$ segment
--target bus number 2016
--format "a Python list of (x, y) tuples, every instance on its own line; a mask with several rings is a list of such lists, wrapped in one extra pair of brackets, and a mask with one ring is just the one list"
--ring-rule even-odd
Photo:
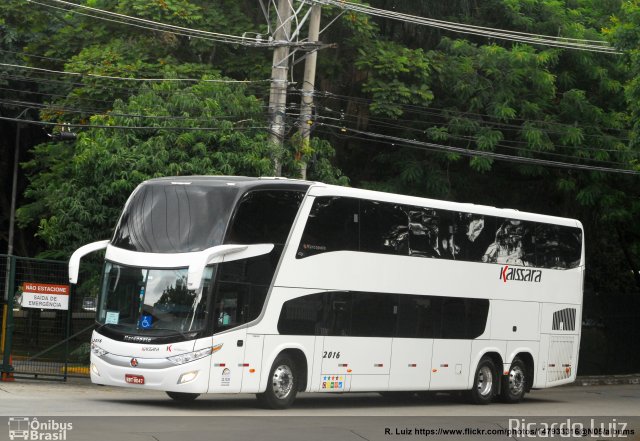
[(324, 351), (323, 354), (323, 358), (332, 358), (339, 359), (340, 357), (340, 352), (330, 352)]

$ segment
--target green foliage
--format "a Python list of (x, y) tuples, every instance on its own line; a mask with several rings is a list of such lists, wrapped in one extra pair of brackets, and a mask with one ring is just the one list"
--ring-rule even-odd
[[(141, 181), (154, 177), (172, 175), (259, 175), (272, 174), (271, 147), (262, 128), (264, 124), (260, 100), (244, 92), (244, 87), (204, 81), (184, 88), (174, 83), (163, 83), (143, 87), (139, 94), (115, 103), (113, 111), (92, 117), (90, 125), (104, 126), (150, 127), (144, 130), (98, 127), (83, 131), (74, 146), (55, 142), (36, 146), (34, 158), (25, 165), (30, 175), (30, 186), (26, 194), (33, 202), (20, 208), (18, 215), (21, 224), (39, 222), (38, 234), (52, 248), (70, 251), (80, 244), (108, 237), (127, 196)], [(134, 116), (142, 113), (158, 118), (142, 118)], [(171, 116), (182, 115), (184, 119)]]
[(367, 72), (367, 77), (363, 84), (363, 91), (371, 94), (373, 101), (370, 107), (372, 113), (395, 117), (403, 115), (402, 105), (407, 104), (427, 105), (433, 98), (433, 94), (428, 86), (430, 69), (428, 60), (425, 53), (420, 49), (413, 50), (392, 42), (375, 40), (365, 47), (359, 50), (359, 57), (355, 64), (357, 68)]

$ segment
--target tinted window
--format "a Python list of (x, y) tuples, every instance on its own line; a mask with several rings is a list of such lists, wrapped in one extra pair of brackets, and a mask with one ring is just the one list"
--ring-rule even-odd
[(581, 256), (581, 230), (577, 228), (566, 227), (547, 224), (537, 224), (535, 230), (535, 247), (538, 260), (538, 266), (557, 269), (578, 267)]
[(266, 243), (285, 244), (304, 194), (300, 192), (269, 190), (259, 190), (247, 193), (242, 199), (232, 220), (225, 243), (234, 243), (245, 244)]
[(467, 312), (466, 319), (468, 324), (467, 327), (467, 333), (466, 338), (473, 339), (478, 337), (484, 334), (488, 316), (489, 304), (489, 300), (485, 299), (466, 299), (467, 307)]
[(301, 258), (325, 252), (344, 250), (358, 251), (358, 231), (359, 205), (357, 199), (333, 197), (320, 197), (315, 199), (297, 252), (297, 257)]
[(435, 338), (436, 334), (436, 329), (439, 329), (440, 315), (440, 299), (436, 297), (426, 296), (400, 295), (398, 302), (398, 314), (397, 337), (406, 338)]
[(350, 335), (357, 336), (393, 337), (395, 335), (397, 303), (396, 302), (396, 295), (375, 293), (353, 293), (352, 302), (352, 310), (351, 331)]
[(261, 312), (277, 262), (277, 256), (281, 251), (281, 247), (279, 251), (274, 250), (270, 254), (247, 259), (225, 262), (218, 265), (218, 280), (214, 287), (214, 326), (217, 331), (223, 330), (249, 322), (257, 318)]
[(442, 325), (440, 338), (449, 339), (462, 339), (466, 338), (467, 330), (465, 299), (459, 298), (444, 298), (442, 305)]
[(278, 323), (278, 330), (281, 334), (298, 335), (364, 336), (373, 337), (430, 338), (455, 339), (472, 339), (478, 337), (484, 333), (488, 316), (489, 300), (483, 299), (455, 298), (432, 296), (402, 295), (381, 293), (345, 292), (332, 292), (315, 294), (294, 299), (284, 303)]
[(278, 333), (285, 335), (326, 335), (328, 332), (322, 328), (323, 294), (316, 294), (298, 298), (285, 302), (278, 322)]
[(441, 234), (440, 229), (441, 217), (440, 213), (433, 209), (414, 207), (407, 207), (406, 209), (409, 219), (409, 223), (408, 232), (409, 236), (408, 241), (409, 253), (410, 255), (426, 257), (441, 257), (441, 244), (440, 240)]
[(112, 244), (117, 247), (140, 252), (173, 253), (200, 251), (213, 246), (221, 244), (225, 229), (229, 219), (238, 190), (233, 187), (226, 187), (187, 185), (172, 185), (168, 182), (143, 184), (131, 197), (122, 215), (113, 237)]
[(361, 215), (360, 238), (360, 251), (378, 253), (408, 255), (408, 240), (409, 218), (408, 214), (402, 205), (370, 201), (361, 201), (360, 208)]
[(467, 261), (473, 261), (477, 262), (482, 261), (484, 255), (489, 247), (495, 240), (496, 222), (494, 217), (467, 213), (453, 213), (454, 217), (453, 232), (450, 236), (454, 245), (456, 259)]
[(350, 293), (338, 292), (333, 293), (327, 293), (325, 297), (323, 324), (327, 331), (327, 335), (334, 336), (349, 336), (351, 329), (351, 303), (352, 297)]
[(473, 339), (478, 337), (484, 333), (488, 316), (489, 300), (485, 299), (453, 298), (444, 297), (442, 300), (442, 312), (441, 333), (439, 338), (448, 339)]
[(576, 228), (475, 214), (396, 204), (336, 197), (332, 198), (323, 197), (316, 199), (297, 254), (298, 258), (331, 251), (347, 250), (364, 252), (450, 259), (455, 260), (559, 269), (573, 268), (579, 266), (581, 255), (581, 230)]
[(483, 261), (491, 263), (506, 264), (525, 266), (536, 266), (535, 249), (533, 243), (533, 223), (519, 220), (509, 219), (497, 219), (498, 223), (494, 241), (487, 249), (483, 257)]

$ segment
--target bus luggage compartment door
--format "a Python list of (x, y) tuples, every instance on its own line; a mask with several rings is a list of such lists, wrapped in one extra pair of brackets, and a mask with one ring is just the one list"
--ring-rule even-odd
[(463, 390), (469, 388), (470, 362), (471, 340), (453, 339), (435, 339), (433, 345), (432, 368), (430, 390)]
[[(391, 338), (351, 337), (343, 337), (325, 336), (322, 354), (322, 377), (336, 377), (340, 380), (342, 375), (351, 375), (350, 382), (350, 391), (386, 391), (388, 387), (391, 352)], [(323, 388), (321, 384), (320, 391), (328, 391), (327, 385)]]

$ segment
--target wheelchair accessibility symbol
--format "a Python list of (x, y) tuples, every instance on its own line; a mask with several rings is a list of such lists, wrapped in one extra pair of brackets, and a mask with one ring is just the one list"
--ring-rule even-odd
[(152, 327), (153, 317), (150, 315), (143, 315), (140, 320), (139, 327), (143, 329), (148, 329)]

